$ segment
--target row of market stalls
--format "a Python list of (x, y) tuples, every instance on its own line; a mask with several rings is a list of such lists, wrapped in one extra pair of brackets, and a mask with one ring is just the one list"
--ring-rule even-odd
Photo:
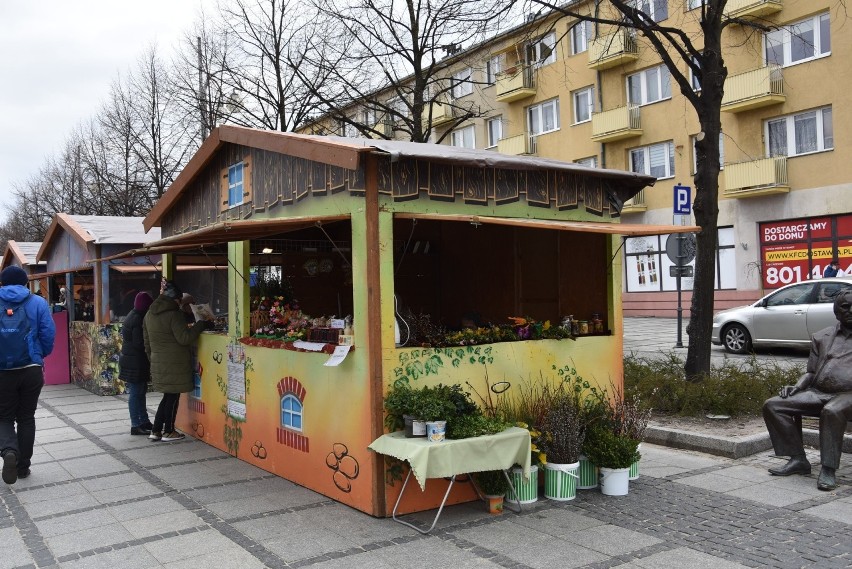
[[(631, 173), (588, 168), (556, 161), (428, 144), (311, 136), (223, 126), (213, 132), (142, 223), (148, 232), (139, 245), (85, 251), (96, 292), (95, 324), (105, 326), (110, 292), (101, 288), (112, 272), (135, 274), (115, 266), (155, 266), (206, 305), (221, 320), (217, 330), (204, 333), (199, 341), (196, 389), (180, 401), (179, 426), (186, 432), (241, 459), (373, 515), (388, 516), (401, 485), (388, 479), (383, 458), (366, 447), (383, 433), (383, 398), (390, 384), (402, 381), (416, 385), (463, 384), (485, 395), (497, 381), (516, 391), (528, 380), (560, 381), (554, 371), (568, 365), (594, 385), (621, 384), (622, 342), (620, 236), (692, 231), (694, 227), (642, 226), (617, 223), (621, 205), (655, 179)], [(514, 317), (556, 325), (567, 317), (600, 323), (573, 339), (489, 341), (483, 330)], [(410, 510), (435, 507), (447, 485), (437, 483), (404, 508)], [(41, 251), (48, 254), (57, 247), (44, 242)], [(77, 266), (50, 266), (48, 273)]]

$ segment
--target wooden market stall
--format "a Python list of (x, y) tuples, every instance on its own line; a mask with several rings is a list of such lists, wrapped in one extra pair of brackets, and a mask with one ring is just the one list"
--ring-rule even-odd
[(159, 256), (143, 256), (112, 262), (90, 261), (119, 252), (160, 236), (158, 228), (146, 234), (140, 217), (92, 216), (56, 213), (35, 258), (46, 266), (41, 278), (48, 281), (49, 301), (54, 309), (58, 335), (67, 330), (65, 344), (56, 346), (53, 353), (58, 356), (64, 349), (70, 363), (70, 381), (96, 394), (105, 395), (124, 393), (123, 383), (118, 379), (117, 356), (120, 350), (120, 322), (132, 307), (136, 293), (145, 290), (156, 296), (159, 290), (160, 278)]
[[(383, 431), (383, 396), (394, 380), (419, 384), (466, 384), (486, 394), (488, 381), (518, 382), (534, 376), (550, 379), (555, 368), (571, 364), (594, 385), (620, 384), (622, 377), (621, 265), (617, 255), (621, 235), (656, 234), (676, 229), (618, 224), (620, 205), (655, 180), (638, 174), (587, 168), (562, 162), (428, 144), (310, 136), (225, 126), (215, 129), (144, 221), (145, 228), (162, 227), (162, 237), (126, 255), (164, 253), (166, 272), (210, 247), (228, 243), (227, 334), (203, 333), (199, 343), (200, 378), (194, 392), (182, 399), (178, 425), (189, 433), (248, 462), (373, 515), (388, 516), (401, 484), (389, 485), (382, 457), (366, 450)], [(472, 314), (482, 321), (503, 322), (512, 315), (559, 323), (569, 313), (579, 320), (601, 322), (573, 341), (552, 339), (435, 349), (413, 338), (426, 320), (451, 328)], [(409, 509), (435, 508), (444, 487), (438, 480)], [(354, 345), (342, 361), (329, 361), (341, 334)], [(276, 284), (264, 291), (258, 282)]]

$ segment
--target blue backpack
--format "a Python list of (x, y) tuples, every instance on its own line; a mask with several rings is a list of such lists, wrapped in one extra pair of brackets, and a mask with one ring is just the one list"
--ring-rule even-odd
[(30, 341), (31, 329), (30, 322), (24, 307), (31, 298), (31, 294), (22, 302), (15, 304), (10, 304), (0, 301), (0, 369), (8, 369), (24, 367), (33, 363), (30, 353)]

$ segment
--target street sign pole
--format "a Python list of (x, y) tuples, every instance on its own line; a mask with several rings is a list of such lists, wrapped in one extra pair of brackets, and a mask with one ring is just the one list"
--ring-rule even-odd
[[(682, 267), (686, 265), (684, 258), (683, 244), (684, 234), (681, 233), (676, 235), (677, 241), (677, 259), (678, 271), (676, 277), (677, 301), (677, 332), (675, 348), (683, 348), (682, 335)], [(691, 214), (691, 188), (678, 183), (674, 186), (673, 201), (674, 224), (686, 225), (686, 217)]]
[[(682, 337), (682, 273), (679, 266), (676, 278), (677, 300), (677, 332), (675, 348), (683, 348)], [(683, 241), (682, 234), (678, 234), (677, 239), (677, 254), (679, 261), (683, 256)], [(683, 215), (679, 216), (683, 221)]]

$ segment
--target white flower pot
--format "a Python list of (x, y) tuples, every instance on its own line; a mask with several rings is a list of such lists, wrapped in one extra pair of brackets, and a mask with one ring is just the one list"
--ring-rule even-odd
[(612, 469), (610, 468), (600, 467), (600, 485), (602, 494), (612, 496), (619, 496), (628, 494), (629, 480), (629, 468)]

